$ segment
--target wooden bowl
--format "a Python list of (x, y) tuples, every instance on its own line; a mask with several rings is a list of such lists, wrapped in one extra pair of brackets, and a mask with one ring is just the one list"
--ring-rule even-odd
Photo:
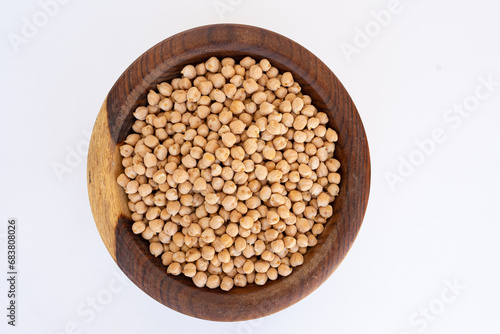
[[(368, 201), (370, 181), (370, 165), (368, 144), (362, 122), (353, 102), (345, 89), (329, 68), (313, 54), (297, 43), (274, 32), (251, 26), (228, 24), (218, 24), (191, 29), (166, 39), (144, 53), (119, 78), (107, 96), (98, 115), (93, 131), (88, 156), (88, 189), (92, 212), (101, 237), (109, 252), (123, 272), (140, 288), (159, 302), (174, 310), (198, 318), (220, 321), (242, 321), (273, 314), (297, 302), (308, 295), (323, 283), (334, 271), (343, 259), (354, 241), (362, 222)], [(335, 157), (342, 162), (340, 192), (333, 205), (334, 213), (318, 240), (318, 244), (306, 252), (303, 265), (295, 269), (289, 277), (281, 277), (262, 286), (251, 284), (244, 288), (235, 287), (229, 292), (196, 287), (190, 278), (169, 275), (159, 259), (149, 253), (147, 241), (132, 233), (130, 214), (127, 204), (128, 198), (116, 182), (117, 176), (123, 172), (119, 150), (119, 146), (130, 132), (134, 119), (132, 114), (136, 107), (145, 105), (147, 92), (159, 83), (180, 76), (181, 69), (188, 64), (198, 64), (211, 56), (232, 57), (240, 61), (245, 55), (259, 59), (266, 58), (282, 72), (290, 70), (304, 93), (310, 95), (318, 110), (326, 112), (330, 119), (329, 125), (339, 133), (339, 139), (336, 145)]]

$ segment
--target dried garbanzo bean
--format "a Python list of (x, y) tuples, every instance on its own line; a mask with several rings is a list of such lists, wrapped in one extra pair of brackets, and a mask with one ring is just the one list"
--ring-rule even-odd
[(238, 63), (232, 58), (219, 59), (212, 57), (203, 63), (184, 66), (178, 78), (157, 85), (157, 91), (149, 91), (147, 97), (148, 105), (139, 107), (133, 112), (136, 121), (120, 149), (124, 172), (117, 177), (117, 182), (128, 195), (132, 221), (132, 231), (150, 242), (150, 253), (160, 257), (169, 274), (190, 276), (197, 287), (220, 288), (224, 291), (254, 283), (258, 285), (291, 274), (294, 268), (302, 264), (308, 247), (316, 245), (328, 219), (333, 216), (332, 203), (340, 190), (340, 162), (333, 157), (338, 133), (329, 127), (327, 114), (315, 108), (310, 97), (304, 94), (290, 72), (281, 73), (267, 61), (245, 57)]

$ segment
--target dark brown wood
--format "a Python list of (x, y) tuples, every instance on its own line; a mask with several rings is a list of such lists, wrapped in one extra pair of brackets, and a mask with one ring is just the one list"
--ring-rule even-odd
[[(222, 321), (237, 321), (253, 319), (277, 312), (299, 301), (320, 286), (335, 270), (347, 253), (354, 241), (362, 223), (368, 201), (370, 181), (370, 164), (368, 144), (362, 123), (355, 106), (346, 90), (328, 67), (308, 50), (284, 36), (256, 27), (231, 24), (222, 24), (200, 27), (180, 33), (161, 42), (143, 54), (125, 71), (112, 88), (99, 114), (92, 136), (88, 161), (88, 188), (93, 215), (102, 238), (112, 256), (126, 275), (139, 287), (159, 302), (179, 312), (202, 319)], [(251, 55), (257, 59), (267, 58), (281, 71), (291, 71), (305, 94), (311, 95), (316, 108), (329, 114), (330, 124), (339, 134), (335, 155), (342, 162), (340, 192), (333, 205), (334, 213), (318, 240), (318, 244), (307, 252), (303, 265), (295, 269), (290, 276), (259, 286), (252, 284), (244, 288), (234, 288), (228, 292), (195, 287), (191, 280), (182, 276), (175, 277), (167, 274), (161, 260), (149, 254), (147, 242), (131, 232), (131, 220), (126, 203), (127, 199), (115, 181), (117, 176), (122, 172), (118, 147), (130, 131), (133, 120), (132, 113), (137, 106), (145, 104), (147, 92), (158, 83), (177, 77), (184, 66), (204, 61), (211, 56), (240, 58)]]

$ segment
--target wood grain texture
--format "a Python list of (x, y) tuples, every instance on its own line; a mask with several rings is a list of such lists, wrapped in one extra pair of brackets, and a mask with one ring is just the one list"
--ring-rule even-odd
[(117, 217), (124, 215), (128, 217), (131, 215), (128, 208), (128, 199), (122, 188), (117, 187), (116, 178), (122, 173), (121, 158), (118, 145), (111, 139), (106, 108), (107, 101), (104, 101), (94, 126), (90, 143), (87, 161), (87, 178), (90, 206), (98, 229), (101, 237), (106, 247), (113, 258), (116, 262), (116, 239), (115, 234), (118, 221)]
[[(204, 319), (222, 321), (237, 321), (253, 319), (277, 312), (297, 302), (312, 292), (332, 274), (345, 256), (353, 243), (362, 223), (368, 200), (370, 180), (370, 165), (368, 144), (360, 117), (348, 93), (329, 68), (308, 50), (284, 36), (256, 27), (230, 24), (221, 24), (201, 27), (180, 33), (161, 42), (142, 55), (125, 71), (112, 88), (99, 114), (92, 136), (88, 160), (88, 188), (93, 214), (101, 236), (109, 251), (122, 270), (135, 284), (160, 303), (185, 314)], [(252, 284), (244, 288), (234, 288), (228, 292), (195, 287), (191, 280), (181, 275), (176, 277), (167, 274), (161, 260), (149, 254), (147, 242), (131, 232), (131, 222), (124, 193), (116, 183), (116, 176), (122, 172), (118, 146), (130, 132), (135, 108), (145, 103), (148, 90), (155, 87), (157, 83), (177, 77), (184, 66), (204, 61), (211, 56), (232, 57), (238, 60), (246, 56), (252, 56), (258, 59), (266, 58), (281, 71), (291, 71), (305, 94), (311, 95), (317, 109), (328, 113), (331, 127), (339, 133), (335, 156), (342, 162), (340, 192), (333, 205), (335, 213), (318, 239), (318, 244), (307, 252), (303, 265), (295, 269), (290, 276), (259, 286)]]

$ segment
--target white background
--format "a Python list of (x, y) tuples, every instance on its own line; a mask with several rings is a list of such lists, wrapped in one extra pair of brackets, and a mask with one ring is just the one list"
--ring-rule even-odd
[[(204, 1), (72, 1), (60, 6), (57, 13), (15, 48), (8, 38), (21, 37), (25, 18), (31, 22), (43, 12), (36, 0), (0, 1), (0, 96), (1, 100), (0, 139), (0, 271), (6, 273), (6, 222), (9, 217), (18, 217), (20, 228), (18, 326), (13, 329), (6, 325), (7, 285), (0, 273), (0, 333), (8, 333), (216, 333), (394, 333), (500, 333), (500, 230), (498, 213), (500, 181), (500, 87), (496, 87), (462, 122), (443, 118), (454, 105), (479, 101), (473, 97), (482, 77), (500, 83), (499, 2), (494, 0), (461, 1), (401, 0), (396, 14), (392, 14), (389, 23), (377, 31), (372, 11), (386, 10), (390, 1), (244, 1), (240, 0)], [(117, 281), (121, 274), (103, 245), (94, 224), (88, 203), (85, 174), (86, 154), (77, 153), (87, 146), (88, 136), (105, 95), (125, 68), (152, 45), (176, 33), (197, 26), (221, 22), (245, 23), (270, 29), (297, 41), (321, 58), (342, 81), (359, 109), (369, 139), (372, 163), (372, 186), (369, 206), (360, 234), (344, 262), (326, 283), (298, 304), (274, 315), (249, 323), (217, 323), (186, 317), (155, 302), (127, 279)], [(419, 157), (417, 141), (429, 138), (435, 129), (442, 129), (446, 138), (391, 190), (386, 178), (389, 172), (396, 174), (401, 158)], [(355, 44), (356, 29), (373, 28), (368, 45)], [(357, 53), (348, 58), (340, 49), (347, 44), (357, 47)], [(59, 176), (52, 167), (59, 162), (71, 170)], [(91, 300), (100, 296), (99, 311), (92, 311)], [(461, 286), (455, 294), (446, 289), (455, 282)], [(221, 11), (216, 6), (226, 4)]]

